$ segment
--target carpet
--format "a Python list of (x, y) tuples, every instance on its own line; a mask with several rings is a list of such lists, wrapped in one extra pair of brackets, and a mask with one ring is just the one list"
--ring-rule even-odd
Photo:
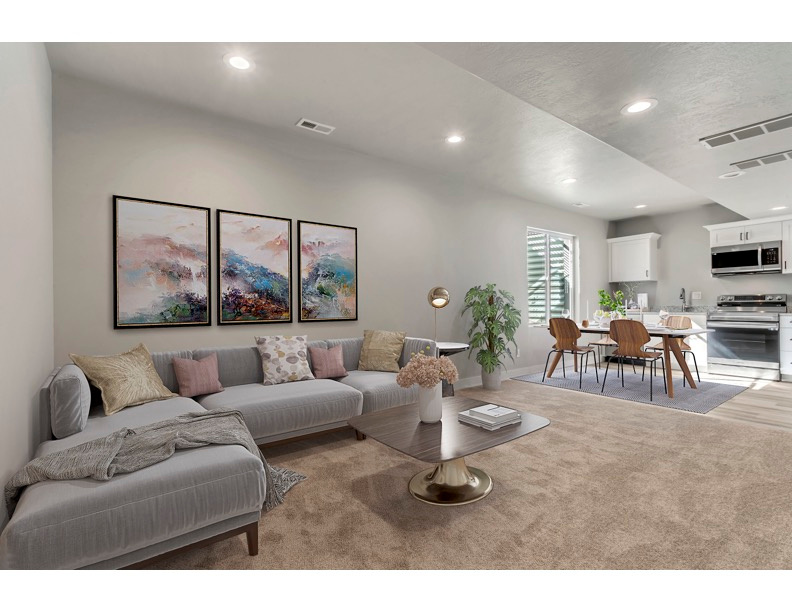
[(152, 565), (154, 569), (724, 569), (755, 568), (792, 570), (792, 434), (655, 406), (507, 380), (497, 392), (468, 389), (457, 394), (519, 408), (551, 419), (549, 427), (468, 458), (469, 464), (486, 470), (494, 480), (494, 490), (485, 500), (465, 506), (446, 508), (427, 505), (412, 498), (407, 491), (408, 479), (428, 466), (369, 439), (358, 442), (350, 431), (264, 449), (268, 461), (297, 471), (309, 477), (289, 492), (283, 504), (260, 518), (260, 555), (249, 557), (243, 537), (234, 537)]
[(674, 372), (674, 398), (670, 398), (665, 392), (659, 366), (653, 384), (653, 399), (650, 400), (649, 385), (649, 372), (647, 367), (646, 379), (641, 381), (642, 366), (636, 366), (637, 373), (633, 373), (631, 365), (625, 364), (624, 388), (621, 379), (616, 376), (616, 363), (612, 363), (610, 368), (603, 392), (601, 391), (605, 368), (599, 368), (599, 384), (594, 374), (593, 367), (588, 367), (588, 372), (583, 374), (582, 389), (579, 389), (579, 374), (568, 368), (567, 377), (563, 378), (560, 367), (556, 369), (552, 378), (547, 378), (542, 382), (542, 372), (513, 378), (518, 381), (542, 384), (555, 387), (615, 398), (650, 404), (701, 414), (705, 414), (745, 390), (743, 386), (709, 382), (697, 382), (697, 390), (683, 385), (682, 373)]

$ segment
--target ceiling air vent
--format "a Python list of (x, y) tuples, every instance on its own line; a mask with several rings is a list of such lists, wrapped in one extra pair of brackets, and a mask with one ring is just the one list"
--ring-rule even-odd
[(765, 165), (771, 165), (779, 162), (792, 160), (792, 150), (789, 150), (760, 157), (732, 163), (730, 165), (743, 170), (754, 168)]
[(724, 145), (792, 127), (792, 114), (783, 116), (746, 126), (745, 126), (703, 138), (698, 141), (707, 148), (713, 148)]
[(315, 132), (325, 135), (331, 134), (336, 128), (331, 126), (307, 119), (301, 118), (296, 124), (296, 126)]

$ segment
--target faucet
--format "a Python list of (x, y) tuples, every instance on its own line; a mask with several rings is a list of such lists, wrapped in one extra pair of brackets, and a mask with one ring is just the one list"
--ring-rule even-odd
[(682, 303), (682, 307), (681, 311), (685, 313), (686, 307), (686, 299), (685, 290), (686, 289), (682, 288), (681, 291), (679, 299), (680, 299)]

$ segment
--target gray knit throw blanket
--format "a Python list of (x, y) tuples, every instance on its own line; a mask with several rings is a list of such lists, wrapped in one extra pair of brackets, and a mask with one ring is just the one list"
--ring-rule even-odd
[(9, 518), (13, 513), (23, 488), (40, 481), (91, 478), (98, 480), (109, 480), (116, 474), (133, 472), (163, 461), (173, 455), (176, 450), (193, 448), (214, 444), (239, 444), (262, 460), (266, 474), (267, 486), (264, 510), (267, 511), (282, 503), (284, 494), (295, 484), (306, 477), (287, 469), (269, 466), (254, 441), (239, 411), (217, 409), (208, 411), (189, 413), (134, 429), (124, 428), (105, 437), (34, 459), (13, 476), (5, 486), (5, 501)]

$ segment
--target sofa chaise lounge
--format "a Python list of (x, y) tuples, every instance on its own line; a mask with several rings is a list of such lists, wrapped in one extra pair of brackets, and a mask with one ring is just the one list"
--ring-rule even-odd
[[(186, 548), (205, 544), (245, 532), (250, 555), (258, 553), (258, 523), (267, 490), (263, 462), (240, 446), (208, 446), (178, 452), (166, 461), (132, 473), (118, 475), (105, 482), (90, 479), (40, 482), (25, 488), (14, 513), (0, 537), (0, 569), (57, 569), (80, 568), (106, 569), (141, 566)], [(239, 410), (257, 445), (343, 427), (352, 416), (417, 401), (417, 390), (398, 387), (395, 372), (357, 371), (363, 338), (312, 341), (309, 345), (329, 348), (340, 344), (348, 376), (339, 379), (309, 380), (264, 387), (261, 359), (256, 347), (225, 347), (152, 353), (154, 365), (165, 386), (176, 393), (178, 385), (171, 361), (175, 357), (200, 359), (211, 353), (217, 353), (219, 377), (225, 391), (193, 399), (178, 397), (137, 405), (107, 416), (99, 406), (93, 406), (84, 430), (61, 439), (53, 439), (50, 416), (53, 411), (52, 384), (59, 378), (85, 376), (73, 364), (54, 370), (39, 393), (43, 440), (34, 456), (39, 457), (107, 435), (124, 427), (133, 428), (203, 409), (223, 408)], [(399, 363), (403, 367), (413, 353), (435, 345), (432, 341), (407, 337)]]

